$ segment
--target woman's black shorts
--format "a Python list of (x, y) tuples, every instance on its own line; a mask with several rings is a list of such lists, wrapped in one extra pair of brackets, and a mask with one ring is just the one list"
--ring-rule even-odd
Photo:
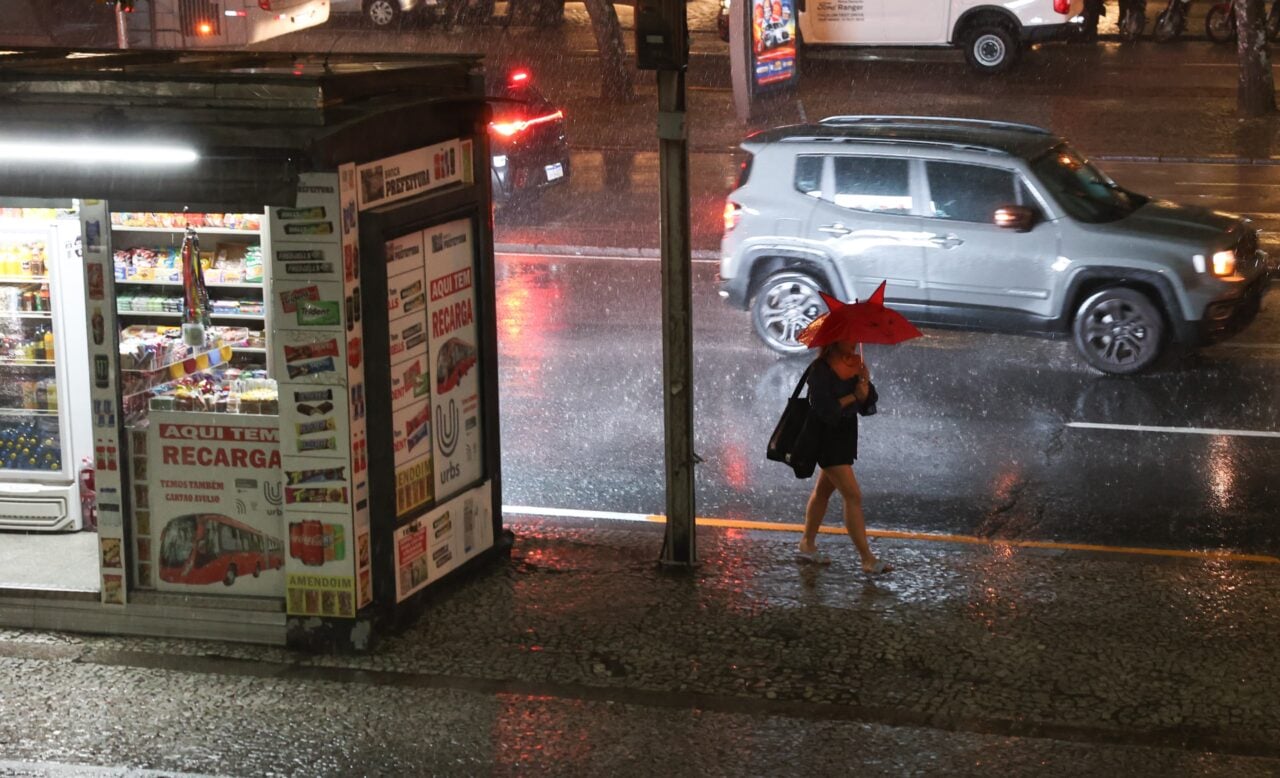
[(844, 420), (835, 425), (825, 426), (818, 449), (817, 462), (820, 467), (825, 468), (840, 465), (850, 465), (857, 459), (857, 422), (855, 418)]

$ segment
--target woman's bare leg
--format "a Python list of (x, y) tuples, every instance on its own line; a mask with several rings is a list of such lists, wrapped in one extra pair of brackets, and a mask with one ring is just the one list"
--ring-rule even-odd
[(833, 481), (829, 478), (825, 469), (821, 469), (817, 478), (806, 506), (804, 530), (800, 544), (800, 551), (807, 553), (813, 552), (816, 548), (816, 538), (820, 525), (828, 507), (830, 498), (836, 487)]
[(824, 470), (824, 474), (840, 493), (844, 502), (843, 513), (846, 530), (860, 556), (864, 570), (871, 570), (878, 560), (870, 550), (866, 534), (864, 513), (862, 507), (861, 490), (850, 465), (840, 465)]

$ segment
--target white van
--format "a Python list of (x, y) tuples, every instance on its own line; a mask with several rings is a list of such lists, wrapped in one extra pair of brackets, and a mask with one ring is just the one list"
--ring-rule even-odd
[(1023, 45), (1068, 37), (1078, 26), (1084, 0), (797, 0), (799, 29), (802, 41), (807, 44), (854, 46), (935, 46), (952, 45), (962, 47), (971, 66), (981, 73), (997, 73), (1007, 70), (1016, 60)]

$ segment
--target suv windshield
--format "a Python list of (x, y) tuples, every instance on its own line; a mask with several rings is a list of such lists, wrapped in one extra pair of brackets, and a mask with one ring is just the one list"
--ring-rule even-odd
[(1070, 215), (1081, 222), (1098, 223), (1117, 221), (1131, 214), (1147, 202), (1147, 198), (1123, 189), (1106, 175), (1092, 166), (1066, 144), (1062, 144), (1031, 162), (1031, 169), (1045, 190)]

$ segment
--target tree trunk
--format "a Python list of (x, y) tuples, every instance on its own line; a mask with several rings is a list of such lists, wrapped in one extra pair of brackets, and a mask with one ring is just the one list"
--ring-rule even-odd
[(630, 100), (634, 97), (633, 80), (627, 64), (626, 48), (619, 20), (611, 0), (585, 0), (585, 6), (590, 18), (593, 31), (602, 63), (602, 98), (609, 101), (621, 102)]
[(1237, 42), (1240, 71), (1238, 90), (1238, 112), (1243, 117), (1250, 118), (1263, 116), (1276, 112), (1275, 89), (1267, 46), (1265, 0), (1237, 0), (1234, 4), (1238, 34)]

